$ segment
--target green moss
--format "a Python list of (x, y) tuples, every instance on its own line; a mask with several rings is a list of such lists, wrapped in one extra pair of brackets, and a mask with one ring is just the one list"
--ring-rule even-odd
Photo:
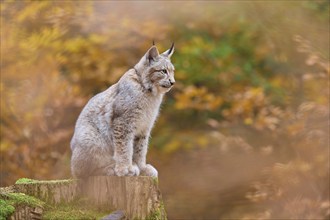
[(10, 204), (6, 201), (2, 199), (0, 199), (0, 220), (6, 220), (10, 215), (14, 213), (15, 209), (15, 207), (14, 206)]
[(27, 178), (21, 178), (17, 180), (15, 184), (30, 184), (39, 183), (54, 184), (63, 183), (63, 184), (67, 183), (71, 183), (75, 181), (74, 179), (57, 180), (35, 180)]
[(14, 205), (27, 205), (31, 207), (43, 207), (45, 203), (42, 201), (34, 197), (30, 196), (29, 196), (23, 193), (1, 193), (0, 196), (0, 198), (5, 200), (6, 202), (11, 204)]
[(87, 201), (83, 199), (78, 199), (80, 200), (73, 201), (69, 203), (63, 203), (55, 206), (49, 207), (47, 208), (43, 214), (43, 219), (47, 220), (64, 219), (76, 220), (81, 219), (100, 219), (104, 216), (112, 212), (110, 210), (106, 211), (97, 209), (92, 206), (88, 205), (88, 201)]
[(109, 213), (101, 213), (95, 210), (88, 210), (81, 208), (74, 208), (66, 206), (62, 206), (60, 207), (55, 208), (57, 209), (47, 210), (43, 215), (43, 219), (47, 220), (64, 219), (76, 220), (85, 219), (99, 219), (108, 214)]
[(154, 184), (158, 185), (158, 177), (152, 177), (153, 181)]
[(165, 210), (164, 205), (162, 202), (155, 210), (153, 210), (149, 216), (147, 216), (145, 220), (165, 220), (167, 219)]
[(40, 200), (35, 198), (31, 196), (26, 195), (22, 193), (0, 193), (0, 220), (5, 219), (11, 215), (15, 211), (15, 207), (22, 205), (26, 205), (32, 207), (42, 207), (46, 204)]
[(35, 183), (36, 181), (36, 180), (25, 178), (21, 178), (19, 179), (14, 183), (16, 184), (20, 184), (31, 183)]

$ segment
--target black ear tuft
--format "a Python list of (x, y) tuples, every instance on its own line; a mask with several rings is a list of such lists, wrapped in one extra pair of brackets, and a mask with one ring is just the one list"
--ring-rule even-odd
[(169, 55), (173, 53), (174, 51), (174, 42), (173, 42), (170, 49), (168, 53)]
[(153, 39), (152, 45), (155, 46), (155, 41)]
[(169, 49), (163, 53), (163, 55), (169, 58), (171, 57), (174, 52), (174, 42), (173, 42), (170, 49)]

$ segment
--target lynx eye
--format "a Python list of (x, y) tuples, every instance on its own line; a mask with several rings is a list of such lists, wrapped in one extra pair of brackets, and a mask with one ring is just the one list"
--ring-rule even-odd
[(163, 69), (160, 71), (164, 74), (168, 74), (168, 73), (166, 69)]

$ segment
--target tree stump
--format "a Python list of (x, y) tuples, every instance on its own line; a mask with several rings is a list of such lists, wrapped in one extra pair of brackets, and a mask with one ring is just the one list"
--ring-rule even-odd
[[(158, 185), (157, 179), (150, 177), (138, 176), (140, 177), (127, 177), (105, 176), (94, 176), (86, 179), (72, 180), (63, 180), (41, 181), (25, 179), (20, 180), (15, 184), (14, 189), (16, 193), (23, 193), (27, 195), (35, 197), (51, 205), (64, 204), (68, 204), (82, 199), (91, 206), (95, 207), (99, 210), (103, 210), (122, 211), (125, 215), (125, 219), (166, 219), (166, 214)], [(19, 219), (17, 214), (14, 214), (12, 219)]]
[(103, 176), (89, 177), (86, 181), (82, 181), (80, 185), (81, 195), (99, 207), (110, 207), (114, 210), (124, 210), (128, 219), (145, 219), (152, 216), (156, 219), (165, 219), (166, 217), (165, 211), (158, 186), (157, 179), (149, 177), (125, 177)]
[(49, 204), (55, 205), (63, 202), (68, 203), (74, 200), (78, 195), (78, 190), (79, 188), (77, 180), (55, 180), (47, 181), (29, 180), (25, 181), (27, 179), (22, 179), (22, 181), (18, 180), (15, 185), (15, 191), (18, 192), (35, 197)]
[(43, 209), (39, 207), (31, 207), (27, 205), (23, 205), (25, 206), (20, 206), (16, 208), (15, 212), (11, 215), (10, 220), (18, 220), (22, 219), (27, 220), (36, 220), (41, 219), (41, 215), (43, 211)]

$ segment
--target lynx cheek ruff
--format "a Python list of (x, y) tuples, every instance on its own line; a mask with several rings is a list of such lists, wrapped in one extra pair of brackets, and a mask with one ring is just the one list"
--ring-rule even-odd
[(165, 93), (169, 91), (175, 83), (174, 74), (174, 67), (170, 59), (174, 51), (174, 43), (171, 48), (160, 55), (157, 48), (154, 44), (133, 68), (129, 70), (121, 77), (117, 83), (90, 99), (80, 114), (76, 123), (74, 134), (71, 141), (71, 148), (72, 152), (71, 163), (71, 167), (72, 175), (77, 178), (99, 175), (132, 176), (142, 175), (155, 177), (159, 176), (157, 170), (151, 165), (146, 163), (146, 158), (150, 133), (159, 112), (159, 108)]

